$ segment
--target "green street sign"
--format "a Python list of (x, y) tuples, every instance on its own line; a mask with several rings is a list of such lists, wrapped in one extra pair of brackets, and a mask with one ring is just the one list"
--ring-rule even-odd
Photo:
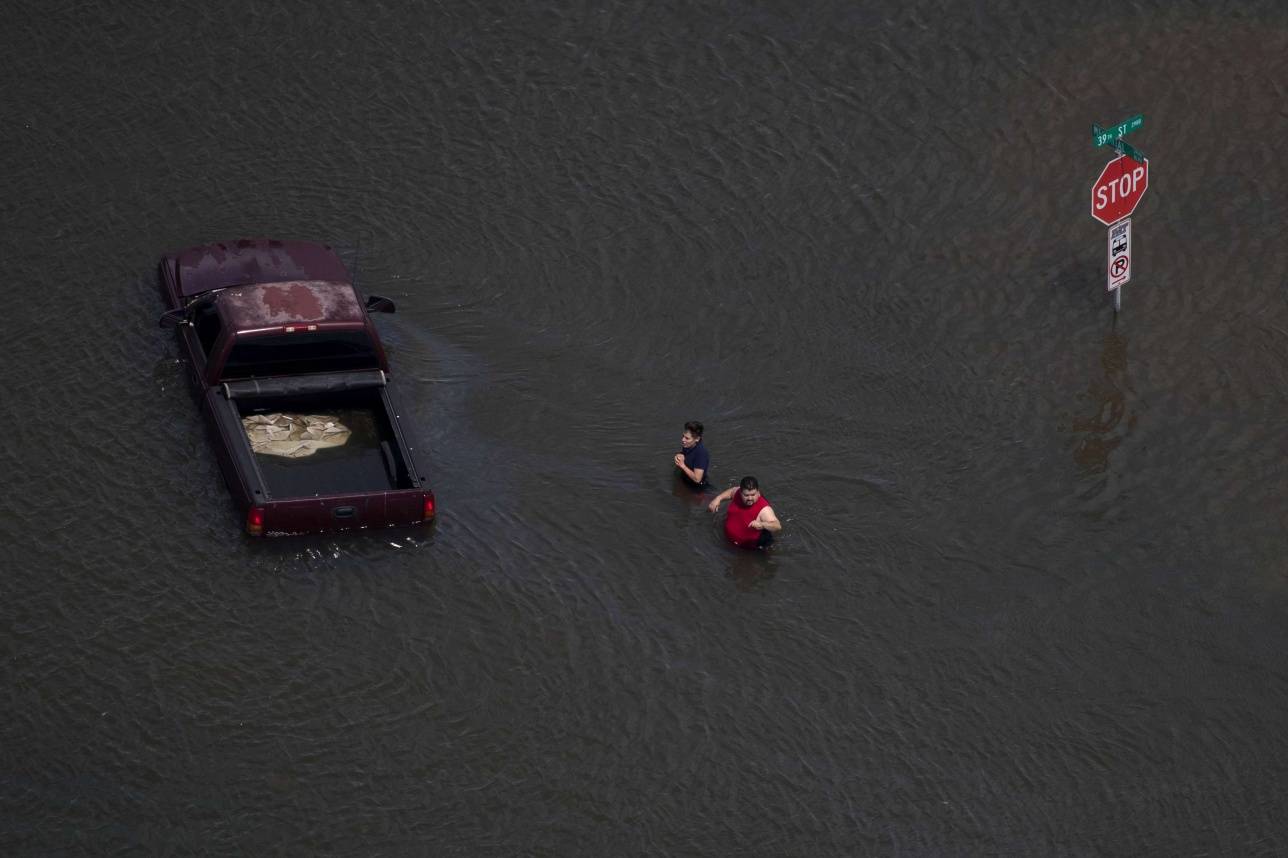
[(1143, 124), (1144, 118), (1143, 114), (1139, 114), (1106, 129), (1094, 124), (1092, 126), (1094, 146), (1101, 147), (1108, 145), (1112, 145), (1114, 140), (1124, 135), (1140, 128)]
[(1115, 139), (1110, 144), (1119, 154), (1128, 156), (1139, 163), (1145, 163), (1145, 158), (1144, 154), (1121, 139)]

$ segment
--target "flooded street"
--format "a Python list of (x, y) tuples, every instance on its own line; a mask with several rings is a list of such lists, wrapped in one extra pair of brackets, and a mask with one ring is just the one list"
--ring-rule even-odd
[[(1288, 427), (1288, 10), (1275, 3), (727, 3), (234, 4), (158, 11), (93, 1), (19, 5), (2, 32), (0, 248), (8, 268), (3, 396), (0, 639), (0, 854), (900, 856), (991, 855), (1278, 855), (1288, 851), (1281, 796), (1288, 771), (1288, 573), (1285, 569)], [(365, 292), (392, 297), (399, 312), (378, 318), (408, 429), (441, 511), (434, 528), (273, 540), (246, 538), (190, 393), (174, 332), (158, 329), (157, 258), (178, 248), (248, 235), (334, 242)], [(1117, 318), (1105, 286), (1106, 230), (1089, 215), (1090, 186), (1113, 152), (1091, 146), (1091, 126), (1145, 114), (1129, 141), (1150, 157), (1149, 191), (1133, 215), (1133, 271)], [(705, 501), (752, 473), (785, 527), (768, 552), (731, 549)], [(686, 420), (705, 423), (712, 489), (704, 499), (677, 485), (672, 462)]]

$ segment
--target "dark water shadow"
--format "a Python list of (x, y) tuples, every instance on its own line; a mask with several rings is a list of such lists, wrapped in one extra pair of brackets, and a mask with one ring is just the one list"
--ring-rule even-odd
[(1058, 267), (1053, 276), (1052, 283), (1055, 294), (1065, 301), (1100, 305), (1103, 301), (1103, 294), (1095, 288), (1088, 288), (1104, 282), (1104, 272), (1097, 261), (1090, 258), (1079, 257), (1068, 260), (1065, 264)]
[(1135, 393), (1128, 370), (1128, 338), (1112, 329), (1106, 334), (1100, 356), (1100, 373), (1093, 376), (1086, 390), (1078, 396), (1077, 413), (1070, 426), (1072, 454), (1078, 473), (1076, 494), (1084, 513), (1096, 520), (1112, 519), (1121, 511), (1118, 506), (1126, 487), (1122, 447), (1137, 426), (1138, 417), (1134, 403)]
[(671, 487), (672, 495), (682, 501), (687, 507), (705, 507), (716, 493), (709, 486), (697, 487), (677, 470), (672, 474)]
[(1083, 475), (1096, 475), (1105, 473), (1109, 468), (1110, 456), (1135, 426), (1136, 416), (1128, 412), (1128, 394), (1133, 392), (1127, 374), (1127, 338), (1112, 329), (1106, 335), (1100, 358), (1102, 374), (1092, 380), (1088, 388), (1079, 398), (1085, 405), (1083, 416), (1074, 418), (1071, 428), (1074, 434), (1074, 459)]
[(748, 549), (726, 546), (728, 557), (726, 577), (732, 580), (736, 589), (744, 593), (756, 591), (766, 585), (776, 574), (775, 549), (772, 545), (766, 548)]

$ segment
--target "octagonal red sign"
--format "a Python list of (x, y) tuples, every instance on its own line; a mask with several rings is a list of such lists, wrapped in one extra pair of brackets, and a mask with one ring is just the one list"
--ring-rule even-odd
[(1148, 158), (1143, 162), (1138, 162), (1125, 155), (1107, 163), (1092, 188), (1092, 216), (1107, 226), (1132, 214), (1148, 186)]

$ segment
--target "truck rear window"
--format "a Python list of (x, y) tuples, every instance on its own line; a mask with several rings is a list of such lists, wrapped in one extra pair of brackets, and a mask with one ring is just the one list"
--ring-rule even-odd
[(324, 331), (239, 337), (235, 342), (224, 368), (223, 378), (229, 379), (380, 368), (378, 357), (369, 335), (364, 331)]

